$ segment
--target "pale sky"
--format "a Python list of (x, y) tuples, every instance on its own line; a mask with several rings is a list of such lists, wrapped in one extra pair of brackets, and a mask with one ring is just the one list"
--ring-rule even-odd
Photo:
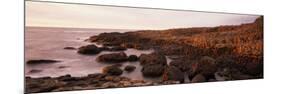
[(26, 26), (32, 26), (55, 27), (64, 27), (87, 28), (97, 28), (120, 29), (163, 29), (176, 28), (199, 27), (210, 27), (222, 25), (235, 25), (245, 23), (251, 23), (259, 16), (255, 15), (243, 15), (233, 14), (211, 13), (202, 12), (186, 11), (160, 10), (156, 9), (145, 9), (137, 8), (117, 7), (103, 6), (89, 5), (67, 4), (57, 3), (31, 2), (27, 1), (26, 6)]

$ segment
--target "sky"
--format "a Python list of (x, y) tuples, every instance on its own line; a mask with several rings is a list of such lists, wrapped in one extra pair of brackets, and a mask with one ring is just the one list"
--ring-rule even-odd
[(36, 2), (26, 1), (26, 26), (56, 27), (62, 27), (85, 28), (97, 28), (120, 29), (162, 29), (177, 28), (200, 27), (210, 27), (224, 25), (238, 25), (244, 23), (251, 23), (259, 16), (255, 15), (241, 15), (237, 14), (215, 13), (188, 11), (161, 10), (157, 9), (130, 8), (126, 7), (99, 6), (95, 5), (86, 5), (72, 4), (54, 3), (40, 2)]

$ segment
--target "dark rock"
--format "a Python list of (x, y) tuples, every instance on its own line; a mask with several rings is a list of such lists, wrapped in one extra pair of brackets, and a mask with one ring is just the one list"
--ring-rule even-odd
[(93, 55), (97, 54), (101, 52), (101, 48), (100, 50), (96, 45), (92, 44), (90, 45), (83, 46), (78, 49), (78, 53), (88, 55)]
[(106, 46), (119, 46), (121, 44), (117, 42), (106, 42), (101, 45)]
[(119, 46), (112, 46), (114, 47), (110, 48), (110, 51), (123, 51), (127, 50), (127, 48)]
[(103, 51), (110, 51), (110, 48), (105, 46), (98, 48)]
[(191, 70), (192, 61), (188, 60), (174, 60), (169, 63), (170, 66), (174, 66), (180, 69), (181, 71), (186, 72), (190, 72)]
[(163, 76), (163, 80), (166, 81), (170, 81), (168, 80), (175, 81), (181, 81), (179, 82), (183, 83), (185, 79), (184, 76), (184, 72), (183, 72), (178, 68), (174, 66), (169, 66), (165, 71)]
[(119, 52), (121, 53), (116, 53), (106, 54), (100, 55), (97, 59), (97, 61), (102, 62), (112, 63), (113, 61), (113, 63), (116, 62), (122, 62), (127, 61), (127, 57), (128, 58), (126, 54), (123, 52)]
[(125, 67), (124, 70), (128, 72), (131, 72), (135, 70), (136, 68), (136, 67), (132, 65), (129, 65)]
[(68, 66), (59, 66), (58, 68), (61, 69), (70, 67)]
[(220, 71), (216, 72), (215, 76), (217, 80), (221, 81), (230, 80), (238, 80), (251, 79), (255, 77), (248, 75), (241, 72), (237, 69), (233, 68), (225, 68), (222, 70), (218, 70)]
[(75, 50), (77, 48), (71, 47), (64, 47), (64, 49), (71, 50)]
[(148, 77), (157, 77), (161, 76), (164, 72), (165, 66), (161, 64), (147, 64), (145, 65), (144, 65), (141, 71), (143, 75), (143, 76)]
[(217, 58), (215, 64), (216, 62), (216, 64), (218, 68), (218, 69), (231, 68), (238, 68), (238, 65), (236, 64), (234, 59), (233, 59), (229, 56), (221, 56)]
[(141, 54), (139, 58), (140, 62), (141, 65), (152, 64), (156, 64), (167, 65), (166, 57), (164, 55), (157, 53), (153, 53), (151, 54)]
[(42, 72), (42, 70), (34, 69), (33, 69), (28, 72), (30, 73), (37, 73)]
[(137, 59), (139, 58), (135, 55), (131, 55), (128, 57), (128, 61), (132, 61), (131, 62), (139, 60)]
[(190, 81), (193, 83), (201, 82), (205, 82), (206, 80), (206, 79), (202, 74), (198, 74)]
[(57, 80), (51, 79), (47, 79), (40, 78), (36, 79), (26, 79), (26, 92), (31, 93), (47, 92), (51, 92), (51, 91), (60, 87), (64, 85), (64, 83), (56, 81)]
[(215, 63), (215, 59), (214, 59), (210, 57), (205, 56), (201, 58), (197, 63), (193, 63), (192, 66), (192, 73), (196, 74), (200, 73), (206, 77), (209, 78), (209, 77), (213, 77), (215, 72), (217, 71), (217, 67)]
[(108, 67), (104, 67), (102, 71), (104, 71), (102, 72), (109, 75), (113, 75), (118, 76), (122, 74), (123, 72), (119, 67), (113, 66), (106, 66)]
[(53, 60), (39, 59), (41, 60), (29, 60), (25, 63), (30, 64), (37, 64), (50, 63), (56, 63), (61, 61)]

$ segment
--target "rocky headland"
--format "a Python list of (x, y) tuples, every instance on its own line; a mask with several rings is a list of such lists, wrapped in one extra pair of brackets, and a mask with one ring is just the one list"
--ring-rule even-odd
[[(88, 39), (86, 41), (103, 45), (103, 47), (99, 47), (94, 44), (83, 46), (77, 49), (77, 54), (90, 55), (96, 55), (103, 51), (110, 51), (115, 53), (103, 54), (97, 58), (98, 63), (104, 63), (109, 65), (102, 69), (102, 73), (90, 74), (88, 76), (80, 77), (72, 77), (71, 75), (67, 75), (58, 77), (46, 77), (36, 78), (26, 77), (26, 92), (44, 92), (55, 91), (76, 90), (89, 89), (112, 88), (142, 86), (155, 85), (188, 83), (207, 82), (235, 80), (256, 79), (263, 78), (263, 17), (259, 17), (255, 22), (246, 24), (229, 26), (208, 27), (194, 28), (183, 28), (163, 30), (144, 30), (121, 33), (117, 32), (107, 33), (102, 33), (98, 35), (92, 36)], [(153, 78), (160, 78), (163, 80), (157, 82), (141, 80), (136, 80), (120, 76), (124, 72), (134, 72), (132, 71), (140, 71), (144, 77)], [(155, 51), (150, 54), (132, 55), (128, 55), (122, 51), (128, 50), (126, 49), (134, 49), (143, 50), (152, 49)], [(141, 70), (136, 70), (136, 66), (129, 65), (122, 69), (122, 63), (128, 61), (130, 62), (139, 61), (142, 68)], [(56, 62), (58, 61), (42, 60), (35, 60), (26, 62), (29, 64), (49, 62)], [(166, 57), (170, 58), (172, 61), (168, 62)], [(66, 48), (70, 50), (75, 48)]]

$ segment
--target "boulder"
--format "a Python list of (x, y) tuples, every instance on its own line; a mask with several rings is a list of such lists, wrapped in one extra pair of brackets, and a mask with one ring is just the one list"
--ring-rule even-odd
[(217, 71), (217, 67), (215, 63), (215, 59), (212, 58), (207, 56), (202, 57), (198, 62), (192, 64), (192, 73), (191, 75), (197, 74), (199, 73), (203, 75), (208, 78), (210, 78), (214, 77), (214, 73)]
[(137, 59), (139, 58), (135, 55), (131, 55), (128, 57), (128, 61), (132, 61), (131, 62), (139, 60)]
[(143, 76), (148, 77), (160, 77), (164, 72), (165, 66), (161, 64), (147, 64), (145, 65), (144, 65), (141, 71)]
[(136, 68), (136, 67), (132, 65), (129, 65), (125, 67), (124, 70), (128, 72), (131, 72), (135, 70)]
[(104, 73), (110, 75), (118, 76), (122, 74), (123, 73), (122, 69), (118, 68), (120, 67), (114, 66), (106, 66), (108, 67), (104, 67), (102, 71)]
[(141, 65), (154, 64), (167, 65), (166, 57), (164, 55), (157, 53), (153, 53), (149, 54), (141, 54), (139, 58), (140, 62)]
[(92, 44), (90, 45), (83, 46), (79, 48), (78, 49), (78, 53), (88, 55), (93, 55), (97, 54), (101, 52), (101, 49), (96, 46), (97, 45)]
[(126, 54), (123, 52), (119, 52), (121, 53), (115, 53), (105, 54), (98, 56), (97, 61), (102, 62), (113, 63), (118, 62), (116, 63), (121, 62), (127, 61), (127, 57), (128, 58)]
[(206, 80), (206, 79), (202, 74), (198, 74), (190, 81), (193, 83), (201, 82), (205, 82)]
[(50, 63), (56, 63), (61, 61), (54, 60), (40, 59), (38, 60), (29, 60), (25, 63), (30, 64), (37, 64)]
[(192, 61), (186, 60), (174, 60), (170, 62), (169, 65), (172, 66), (176, 67), (182, 71), (185, 72), (190, 72), (191, 71), (191, 67)]
[(184, 72), (183, 72), (178, 68), (174, 66), (169, 66), (165, 71), (163, 77), (163, 81), (170, 81), (168, 80), (174, 81), (178, 81), (182, 83), (183, 83), (185, 79), (184, 74)]

